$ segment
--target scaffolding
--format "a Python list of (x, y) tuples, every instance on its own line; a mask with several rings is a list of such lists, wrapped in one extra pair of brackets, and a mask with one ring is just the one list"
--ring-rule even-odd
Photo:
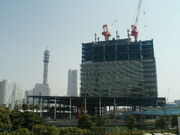
[[(27, 101), (32, 100), (37, 100), (39, 101), (38, 105), (33, 102), (33, 104), (29, 104), (29, 102), (26, 104), (32, 107), (34, 113), (37, 113), (42, 117), (55, 120), (58, 119), (66, 119), (64, 118), (74, 119), (78, 118), (84, 114), (97, 115), (116, 116), (117, 113), (118, 115), (117, 108), (120, 107), (124, 106), (130, 108), (126, 111), (131, 111), (136, 109), (137, 108), (152, 106), (163, 106), (165, 103), (165, 98), (134, 98), (129, 98), (109, 97), (73, 97), (53, 96), (28, 96)], [(38, 107), (36, 106), (39, 106), (39, 110), (34, 110)]]
[(116, 40), (87, 43), (82, 44), (82, 53), (81, 76), (81, 88), (80, 90), (81, 96), (102, 97), (157, 97), (157, 85), (156, 68), (154, 55), (153, 44), (153, 40), (147, 41), (131, 42), (127, 39), (122, 39), (120, 40)]

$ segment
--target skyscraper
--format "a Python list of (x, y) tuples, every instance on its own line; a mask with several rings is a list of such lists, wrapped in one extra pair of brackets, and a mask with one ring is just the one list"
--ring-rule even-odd
[(7, 106), (11, 106), (12, 108), (16, 105), (14, 104), (18, 104), (22, 102), (22, 99), (23, 93), (22, 89), (21, 89), (19, 84), (15, 82), (11, 82), (6, 80), (4, 80), (0, 82), (0, 105)]
[(130, 38), (126, 39), (122, 39), (96, 42), (86, 43), (82, 43), (82, 52), (81, 75), (81, 87), (80, 92), (81, 96), (86, 96), (107, 97), (157, 97), (157, 83), (156, 68), (156, 64), (154, 54), (153, 44), (153, 40), (144, 41), (132, 42)]
[(77, 78), (78, 74), (77, 76), (77, 70), (71, 70), (71, 68), (68, 72), (68, 86), (67, 95), (70, 96), (78, 96), (77, 83)]

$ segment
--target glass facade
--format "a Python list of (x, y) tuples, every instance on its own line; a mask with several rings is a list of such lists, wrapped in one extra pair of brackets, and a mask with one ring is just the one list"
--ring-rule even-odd
[(130, 39), (122, 39), (120, 40), (116, 40), (87, 43), (82, 43), (82, 53), (81, 76), (81, 91), (80, 89), (81, 96), (119, 96), (117, 97), (146, 96), (157, 97), (157, 86), (156, 67), (154, 53), (153, 44), (153, 40), (135, 42), (131, 42)]

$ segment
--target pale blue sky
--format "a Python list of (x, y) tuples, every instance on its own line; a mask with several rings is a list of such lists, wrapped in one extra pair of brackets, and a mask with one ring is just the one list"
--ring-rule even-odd
[[(111, 24), (116, 18), (118, 21), (110, 30), (114, 37), (115, 30), (119, 31), (121, 38), (126, 37), (126, 31), (135, 20), (135, 13), (137, 6), (138, 0), (0, 0), (0, 72), (0, 80), (5, 79), (13, 81), (18, 81), (23, 89), (32, 89), (36, 83), (42, 83), (42, 78), (43, 66), (42, 59), (43, 51), (48, 47), (50, 51), (49, 78), (48, 78), (50, 86), (52, 90), (52, 95), (65, 95), (67, 88), (67, 77), (68, 69), (80, 69), (81, 55), (81, 42), (90, 42), (94, 40), (94, 33), (97, 33), (101, 40), (104, 39), (101, 34), (103, 24)], [(139, 23), (139, 32), (141, 40), (148, 39), (154, 39), (155, 53), (157, 64), (158, 85), (159, 91), (159, 96), (164, 96), (169, 98), (169, 102), (175, 99), (180, 99), (180, 84), (179, 80), (180, 76), (180, 40), (179, 36), (180, 28), (180, 0), (144, 0), (143, 3)]]

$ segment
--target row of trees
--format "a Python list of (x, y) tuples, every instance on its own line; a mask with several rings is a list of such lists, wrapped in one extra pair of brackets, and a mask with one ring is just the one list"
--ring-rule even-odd
[(44, 120), (38, 116), (34, 114), (31, 112), (26, 111), (24, 112), (18, 111), (16, 110), (10, 111), (9, 108), (4, 107), (0, 107), (0, 132), (6, 132), (15, 131), (20, 128), (26, 128), (31, 130), (33, 125), (40, 124), (44, 124)]
[[(123, 128), (117, 127), (109, 129), (110, 128), (105, 127), (106, 119), (105, 117), (96, 115), (98, 116), (83, 115), (78, 121), (78, 127), (64, 127), (58, 128), (54, 126), (50, 126), (46, 125), (44, 120), (31, 112), (26, 111), (22, 111), (22, 112), (17, 109), (11, 111), (7, 108), (3, 107), (0, 107), (0, 135), (143, 135), (143, 131), (142, 131), (135, 129), (136, 123), (136, 118), (132, 115), (128, 115), (126, 118), (124, 122), (126, 123), (127, 127), (128, 128)], [(172, 128), (176, 128), (177, 126), (177, 116), (174, 116), (170, 118), (167, 118), (162, 116), (156, 120), (155, 125), (157, 129), (166, 129), (170, 124)]]

